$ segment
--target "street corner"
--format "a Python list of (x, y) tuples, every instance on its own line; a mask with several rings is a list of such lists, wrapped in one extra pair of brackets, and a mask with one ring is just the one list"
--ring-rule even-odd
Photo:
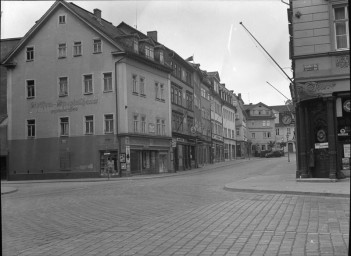
[(18, 189), (14, 187), (10, 187), (1, 185), (1, 195), (12, 193), (16, 192), (17, 190), (18, 192)]

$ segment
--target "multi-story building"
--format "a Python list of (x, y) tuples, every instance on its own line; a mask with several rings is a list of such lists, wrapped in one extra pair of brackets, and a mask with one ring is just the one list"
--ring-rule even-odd
[(238, 93), (238, 95), (234, 94), (234, 101), (233, 105), (236, 106), (235, 122), (236, 144), (236, 158), (241, 158), (248, 157), (251, 152), (251, 140), (248, 139), (247, 120), (247, 114), (245, 110), (244, 101), (242, 100), (241, 93)]
[(205, 71), (202, 71), (199, 64), (192, 64), (195, 70), (194, 75), (194, 92), (195, 118), (196, 140), (196, 150), (197, 154), (196, 158), (198, 166), (203, 166), (207, 164), (211, 163), (211, 114), (210, 91), (210, 82)]
[(99, 9), (94, 9), (94, 13), (89, 12), (72, 3), (57, 0), (19, 42), (3, 63), (7, 68), (8, 95), (7, 99), (8, 115), (9, 171), (9, 179), (20, 179), (59, 177), (97, 177), (105, 172), (107, 159), (113, 160), (113, 170), (120, 170), (124, 173), (164, 172), (170, 169), (171, 120), (170, 115), (170, 83), (169, 74), (172, 70), (163, 62), (163, 47), (155, 40), (140, 33), (130, 33), (126, 24), (115, 27), (109, 22), (103, 19)]
[(290, 56), (292, 64), (294, 82), (291, 86), (291, 93), (296, 109), (297, 157), (297, 167), (296, 176), (303, 178), (313, 177), (334, 179), (341, 178), (350, 173), (350, 64), (349, 7), (347, 0), (323, 0), (313, 1), (291, 0), (288, 15), (290, 39)]
[(247, 114), (247, 127), (249, 135), (252, 145), (253, 154), (256, 155), (263, 151), (269, 150), (275, 145), (271, 144), (275, 142), (275, 117), (273, 112), (271, 108), (261, 102), (257, 103), (258, 104), (253, 104), (245, 105), (245, 110)]
[[(7, 70), (4, 66), (0, 66), (0, 161), (1, 179), (7, 179), (8, 161), (8, 154), (7, 131), (8, 126), (7, 125), (8, 120), (7, 115)], [(13, 49), (17, 45), (21, 38), (13, 38), (9, 39), (5, 39), (0, 41), (1, 54), (0, 55), (3, 58), (7, 56)]]
[(269, 107), (272, 109), (275, 116), (275, 138), (276, 146), (277, 146), (281, 145), (281, 141), (282, 142), (287, 145), (283, 147), (284, 152), (292, 152), (290, 153), (296, 152), (295, 129), (295, 122), (293, 114), (291, 111), (293, 110), (293, 106), (291, 105), (278, 105)]
[(224, 150), (223, 127), (222, 104), (222, 100), (219, 93), (220, 79), (218, 72), (208, 72), (208, 77), (211, 82), (211, 112), (212, 134), (212, 156), (213, 162), (217, 162), (224, 161)]
[(191, 169), (196, 167), (196, 151), (195, 153), (196, 143), (195, 114), (194, 113), (194, 96), (193, 75), (194, 69), (192, 65), (186, 61), (175, 52), (167, 48), (166, 53), (165, 61), (172, 67), (173, 71), (170, 78), (171, 84), (171, 93), (172, 129), (173, 151), (174, 171), (181, 170)]
[(223, 125), (223, 129), (224, 151), (224, 160), (232, 160), (236, 158), (236, 131), (235, 120), (236, 108), (233, 104), (234, 99), (233, 98), (234, 96), (233, 91), (228, 90), (225, 86), (225, 84), (219, 84), (219, 93), (222, 100), (222, 105)]

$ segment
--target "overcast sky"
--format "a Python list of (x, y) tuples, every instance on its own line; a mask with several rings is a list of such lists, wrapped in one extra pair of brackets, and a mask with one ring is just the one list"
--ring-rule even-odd
[[(167, 1), (69, 1), (93, 13), (93, 8), (99, 8), (102, 12), (102, 18), (111, 22), (116, 26), (123, 21), (144, 33), (154, 30), (158, 30), (158, 41), (176, 52), (184, 59), (194, 54), (194, 62), (200, 64), (200, 68), (207, 71), (218, 71), (222, 82), (228, 89), (233, 90), (236, 94), (241, 93), (246, 104), (262, 102), (268, 105), (282, 105), (286, 99), (267, 83), (267, 81), (289, 98), (291, 98), (289, 90), (289, 81), (282, 72), (240, 24), (241, 21), (271, 55), (290, 77), (292, 77), (289, 55), (289, 39), (287, 15), (288, 6), (279, 0), (238, 1), (191, 1), (187, 0), (179, 1)], [(22, 37), (49, 8), (55, 1), (1, 1), (1, 38)]]

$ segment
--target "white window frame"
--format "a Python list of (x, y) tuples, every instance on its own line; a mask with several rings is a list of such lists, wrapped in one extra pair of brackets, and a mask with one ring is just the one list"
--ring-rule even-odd
[(139, 131), (139, 114), (135, 113), (133, 113), (133, 131), (134, 133), (138, 133)]
[(161, 119), (161, 135), (164, 136), (166, 135), (166, 128), (165, 119)]
[[(115, 118), (113, 113), (108, 113), (110, 114), (104, 114), (104, 133), (107, 134), (113, 134), (114, 132), (114, 120)], [(106, 123), (107, 125), (107, 121), (106, 117), (108, 116), (112, 116), (112, 121), (111, 119), (107, 119), (109, 120), (109, 123), (110, 121), (112, 125), (108, 125), (107, 127)], [(107, 128), (111, 128), (112, 126), (112, 131), (111, 129), (107, 130)]]
[[(68, 96), (69, 84), (68, 77), (59, 77), (58, 80), (58, 87), (59, 93), (58, 91), (59, 97), (63, 97)], [(66, 78), (66, 92), (64, 93), (62, 93), (61, 83), (61, 79), (64, 79), (62, 78)]]
[[(35, 84), (36, 84), (34, 79), (27, 79), (25, 85), (25, 94), (27, 99), (31, 99), (35, 98), (36, 93), (34, 92), (36, 92), (36, 88)], [(29, 81), (33, 81), (33, 95), (29, 95), (28, 87), (28, 83)]]
[(145, 115), (141, 115), (141, 133), (146, 133), (146, 116)]
[[(34, 61), (35, 51), (35, 47), (33, 46), (27, 46), (26, 49), (25, 54), (25, 58), (27, 62)], [(28, 54), (31, 52), (30, 57)], [(30, 52), (29, 49), (32, 48), (32, 49)]]
[(154, 50), (152, 46), (146, 45), (145, 46), (145, 56), (150, 59), (153, 60), (154, 60)]
[[(36, 119), (27, 119), (26, 122), (26, 132), (27, 138), (35, 138), (36, 136)], [(29, 121), (34, 121), (34, 124), (29, 124)], [(30, 127), (34, 127), (34, 129), (32, 128)]]
[[(113, 90), (113, 72), (104, 72), (103, 74), (102, 72), (102, 76), (103, 82), (102, 80), (103, 88), (103, 92), (112, 92)], [(109, 75), (111, 76), (108, 78), (106, 78), (107, 73)], [(111, 87), (107, 88), (106, 85), (108, 85), (109, 82), (110, 86)]]
[[(350, 48), (349, 33), (349, 20), (348, 5), (344, 5), (343, 4), (339, 5), (333, 5), (332, 8), (333, 26), (334, 33), (333, 33), (335, 45), (335, 50), (339, 51), (340, 50), (347, 50)], [(347, 44), (346, 49), (345, 47), (341, 48), (343, 47), (338, 48), (337, 42), (336, 25), (338, 23), (345, 23), (346, 29), (346, 34), (343, 36), (346, 36)], [(344, 8), (345, 19), (341, 20), (336, 20), (335, 13), (335, 9), (338, 8)]]
[[(83, 74), (82, 78), (83, 86), (83, 94), (87, 95), (95, 93), (94, 92), (94, 78), (93, 74)], [(89, 86), (88, 90), (89, 89), (89, 91), (86, 91), (86, 79), (84, 79), (88, 76), (91, 76), (91, 88)], [(91, 89), (91, 92), (90, 90)]]
[(139, 86), (140, 94), (144, 96), (145, 96), (145, 78), (140, 76), (139, 81)]
[[(59, 136), (61, 137), (65, 137), (69, 136), (70, 132), (69, 117), (67, 116), (62, 116), (64, 117), (59, 117)], [(66, 133), (63, 132), (66, 131), (62, 128), (65, 128), (61, 125), (66, 123), (62, 123), (62, 119), (65, 119), (63, 118), (67, 118), (68, 122), (67, 121)]]
[[(58, 23), (61, 24), (66, 24), (67, 22), (67, 16), (65, 15), (59, 15), (58, 18)], [(64, 20), (61, 19), (62, 17), (63, 19)]]
[(102, 53), (103, 49), (102, 40), (101, 38), (94, 38), (93, 41), (93, 53), (96, 54)]
[[(95, 124), (94, 119), (94, 115), (87, 115), (85, 116), (84, 117), (84, 134), (87, 135), (93, 135), (94, 133), (95, 127), (94, 122)], [(88, 117), (92, 117), (92, 120), (87, 120)]]
[(65, 43), (59, 43), (58, 46), (58, 57), (59, 59), (64, 58), (68, 57), (67, 56), (67, 44)]
[[(82, 54), (82, 43), (81, 41), (77, 41), (73, 43), (73, 57), (75, 57), (82, 56), (83, 52)], [(79, 52), (76, 50), (79, 49)]]
[(138, 94), (137, 87), (137, 80), (138, 76), (136, 74), (132, 74), (132, 93), (134, 94)]

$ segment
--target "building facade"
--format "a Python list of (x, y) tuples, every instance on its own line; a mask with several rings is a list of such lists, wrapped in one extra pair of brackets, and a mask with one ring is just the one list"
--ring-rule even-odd
[(251, 150), (251, 141), (248, 136), (247, 122), (247, 118), (248, 116), (245, 110), (245, 105), (243, 99), (242, 101), (241, 93), (238, 93), (238, 95), (234, 95), (234, 101), (235, 99), (234, 105), (237, 109), (237, 111), (235, 115), (236, 135), (236, 156), (237, 158), (241, 158), (250, 157), (252, 153)]
[(222, 104), (222, 100), (220, 96), (219, 85), (220, 87), (220, 78), (218, 72), (207, 72), (208, 76), (211, 82), (211, 112), (212, 134), (212, 156), (213, 162), (219, 162), (224, 161), (224, 149), (223, 128)]
[(273, 144), (275, 141), (275, 117), (273, 112), (271, 108), (261, 102), (256, 104), (245, 105), (246, 112), (248, 117), (247, 118), (247, 126), (249, 135), (252, 145), (252, 155), (259, 156), (262, 151), (266, 151), (272, 149), (274, 145)]
[[(91, 13), (71, 3), (57, 1), (22, 39), (3, 63), (7, 68), (8, 98), (8, 139), (10, 155), (9, 160), (9, 179), (22, 179), (58, 177), (97, 177), (106, 174), (106, 164), (108, 159), (113, 162), (113, 173), (127, 174), (144, 170), (151, 172), (167, 171), (170, 165), (169, 154), (171, 135), (170, 129), (169, 94), (169, 74), (171, 70), (158, 59), (148, 54), (147, 48), (152, 49), (156, 42), (144, 42), (137, 35), (130, 40), (126, 40), (129, 35), (103, 19), (100, 10), (96, 9)], [(134, 78), (139, 82), (144, 77), (144, 96), (138, 86), (138, 91), (134, 91)], [(135, 41), (138, 45), (127, 46), (130, 41)], [(145, 133), (143, 129), (143, 115), (145, 119)], [(154, 91), (157, 83), (159, 91)]]
[(349, 56), (350, 52), (349, 25), (349, 9), (347, 1), (335, 0), (304, 1), (300, 0), (292, 0), (288, 12), (290, 40), (290, 57), (292, 61), (292, 65), (294, 82), (291, 86), (291, 94), (296, 107), (297, 165), (296, 177), (306, 178), (310, 177), (335, 179), (342, 178), (350, 173), (350, 71)]

